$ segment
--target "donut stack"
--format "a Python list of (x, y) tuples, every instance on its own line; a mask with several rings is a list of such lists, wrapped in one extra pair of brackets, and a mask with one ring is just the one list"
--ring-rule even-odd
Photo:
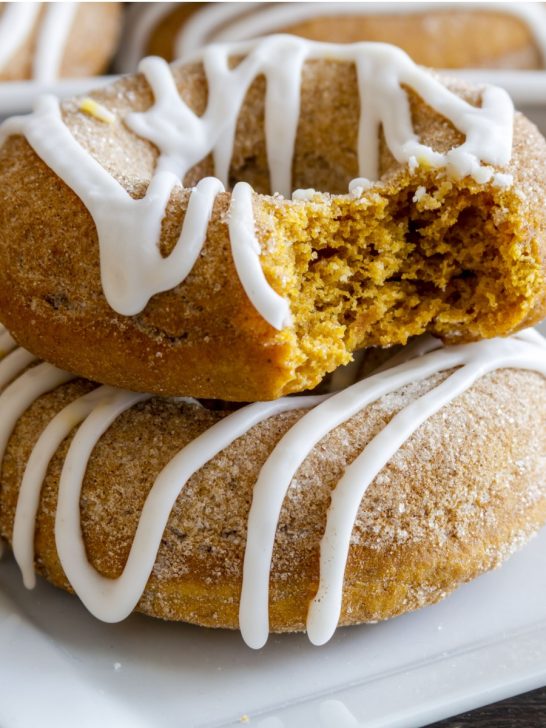
[(546, 522), (546, 342), (531, 327), (546, 315), (544, 177), (546, 142), (498, 87), (471, 88), (426, 72), (395, 47), (370, 43), (335, 45), (284, 35), (207, 48), (190, 63), (172, 66), (157, 57), (142, 60), (139, 72), (82, 99), (40, 98), (32, 115), (7, 120), (0, 131), (0, 343), (0, 456), (0, 534), (10, 542), (28, 588), (38, 573), (77, 596), (100, 620), (119, 621), (134, 611), (214, 627), (239, 628), (249, 646), (262, 647), (270, 631), (307, 631), (314, 644), (326, 643), (338, 626), (385, 619), (437, 601), (461, 584), (498, 565)]

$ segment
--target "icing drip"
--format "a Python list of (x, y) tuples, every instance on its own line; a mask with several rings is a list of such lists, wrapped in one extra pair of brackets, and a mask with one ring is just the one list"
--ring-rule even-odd
[[(300, 90), (303, 64), (308, 60), (327, 58), (356, 64), (362, 106), (358, 139), (359, 178), (349, 185), (352, 190), (364, 188), (378, 176), (378, 137), (382, 126), (389, 149), (398, 162), (415, 166), (418, 160), (432, 167), (442, 167), (455, 176), (471, 175), (481, 183), (498, 180), (500, 184), (509, 184), (508, 175), (499, 175), (489, 165), (505, 165), (511, 160), (513, 108), (507, 93), (491, 85), (484, 89), (481, 108), (472, 106), (454, 94), (396, 47), (373, 43), (346, 45), (315, 43), (291, 36), (271, 36), (260, 41), (207, 47), (200, 55), (208, 82), (208, 102), (203, 116), (197, 116), (180, 96), (169, 67), (161, 58), (146, 58), (139, 65), (152, 90), (155, 101), (147, 111), (128, 114), (123, 120), (134, 133), (156, 145), (160, 154), (149, 186), (143, 199), (134, 199), (75, 139), (63, 121), (58, 102), (50, 96), (39, 99), (32, 116), (9, 119), (0, 130), (0, 142), (10, 134), (23, 134), (40, 158), (78, 195), (95, 221), (99, 241), (102, 285), (107, 301), (116, 312), (128, 316), (141, 312), (153, 295), (176, 287), (188, 276), (203, 247), (216, 196), (228, 185), (238, 117), (248, 90), (254, 80), (263, 74), (266, 79), (265, 130), (271, 189), (290, 197), (293, 158), (300, 111)], [(240, 181), (232, 192), (229, 228), (233, 258), (240, 281), (253, 306), (269, 324), (278, 330), (290, 325), (289, 305), (269, 284), (260, 266), (260, 246), (255, 234), (251, 187)], [(421, 143), (413, 130), (408, 99), (402, 85), (411, 88), (466, 136), (464, 143), (442, 154)], [(180, 237), (171, 254), (164, 258), (159, 249), (162, 222), (173, 190), (182, 185), (188, 170), (212, 153), (216, 177), (204, 179), (191, 191)], [(237, 66), (230, 69), (229, 58), (245, 56)]]
[(48, 82), (58, 77), (66, 45), (77, 10), (76, 3), (69, 2), (49, 3), (43, 19), (37, 39), (33, 63), (33, 76), (37, 81)]
[[(321, 547), (318, 591), (309, 608), (307, 627), (311, 642), (322, 644), (330, 638), (338, 622), (342, 601), (344, 573), (352, 530), (362, 498), (378, 473), (423, 422), (474, 384), (477, 379), (498, 368), (520, 368), (546, 374), (546, 341), (535, 331), (529, 329), (513, 337), (447, 347), (428, 335), (403, 348), (371, 376), (334, 394), (288, 397), (271, 402), (250, 404), (221, 419), (181, 450), (159, 473), (146, 499), (125, 568), (118, 579), (103, 578), (88, 562), (80, 524), (80, 496), (89, 458), (98, 440), (119, 415), (150, 396), (102, 386), (70, 403), (50, 421), (36, 442), (25, 469), (18, 500), (13, 533), (13, 549), (27, 587), (34, 586), (34, 530), (40, 495), (48, 464), (64, 439), (77, 427), (61, 471), (55, 527), (56, 548), (67, 579), (87, 608), (97, 617), (110, 623), (124, 618), (137, 606), (151, 573), (168, 519), (176, 500), (191, 476), (229, 445), (259, 423), (282, 412), (299, 409), (309, 410), (284, 434), (263, 465), (254, 488), (248, 523), (240, 604), (240, 628), (245, 641), (254, 648), (262, 647), (268, 636), (269, 577), (274, 542), (281, 509), (291, 482), (310, 451), (326, 434), (381, 397), (413, 382), (423, 380), (438, 372), (453, 371), (446, 380), (399, 412), (369, 443), (347, 469), (333, 491)], [(0, 423), (0, 461), (17, 419), (42, 394), (69, 380), (72, 376), (47, 364), (32, 365), (35, 359), (23, 349), (15, 349), (0, 362), (0, 387), (6, 387), (0, 396), (3, 417)]]
[(249, 299), (266, 320), (277, 329), (290, 325), (291, 317), (288, 302), (276, 293), (272, 288), (268, 286), (259, 261), (260, 246), (255, 234), (253, 222), (252, 197), (252, 188), (246, 182), (238, 182), (233, 189), (230, 213), (229, 230), (233, 260), (242, 285)]
[[(411, 15), (434, 12), (451, 12), (459, 10), (450, 3), (426, 2), (390, 3), (365, 2), (307, 3), (295, 2), (285, 3), (228, 2), (207, 5), (194, 13), (183, 23), (174, 41), (175, 57), (185, 58), (210, 43), (245, 40), (267, 34), (282, 32), (284, 28), (312, 19), (332, 17), (378, 15)], [(126, 44), (120, 58), (123, 71), (132, 72), (146, 51), (150, 37), (157, 24), (176, 8), (176, 3), (147, 3), (145, 7), (134, 7)], [(546, 61), (546, 11), (540, 3), (522, 2), (473, 2), (471, 8), (463, 8), (467, 11), (498, 13), (512, 16), (522, 21), (530, 30), (542, 56)]]
[(67, 2), (53, 3), (25, 2), (18, 3), (12, 2), (7, 4), (0, 18), (0, 69), (4, 69), (13, 56), (29, 39), (39, 18), (39, 13), (43, 8), (43, 16), (39, 24), (35, 44), (36, 46), (32, 63), (32, 75), (35, 80), (48, 83), (58, 77), (68, 37), (77, 9), (76, 3)]
[[(46, 363), (41, 363), (26, 369), (37, 359), (24, 349), (17, 349), (0, 363), (0, 386), (5, 388), (0, 396), (0, 409), (2, 416), (0, 423), (0, 462), (2, 461), (7, 444), (17, 421), (37, 398), (49, 391), (74, 378), (74, 375)], [(6, 387), (5, 382), (10, 380), (24, 369), (24, 371)]]
[(12, 2), (6, 4), (0, 17), (0, 69), (3, 69), (21, 45), (23, 44), (30, 34), (37, 19), (40, 8), (40, 3), (36, 2), (24, 2), (18, 3)]
[(42, 484), (45, 479), (49, 462), (58, 448), (71, 431), (93, 412), (95, 407), (111, 399), (116, 392), (113, 388), (102, 386), (77, 399), (66, 407), (52, 419), (43, 432), (34, 447), (27, 463), (21, 483), (16, 509), (13, 533), (13, 554), (20, 568), (25, 586), (29, 589), (34, 588), (36, 580), (34, 570), (34, 526), (38, 511)]
[(3, 352), (0, 364), (0, 388), (4, 389), (8, 384), (25, 370), (30, 365), (38, 361), (31, 353), (21, 348), (12, 349), (8, 356)]
[(0, 357), (3, 357), (10, 352), (16, 347), (16, 342), (6, 329), (0, 326)]

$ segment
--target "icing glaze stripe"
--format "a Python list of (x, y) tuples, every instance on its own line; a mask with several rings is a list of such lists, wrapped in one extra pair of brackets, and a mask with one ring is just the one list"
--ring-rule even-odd
[(2, 358), (0, 362), (0, 388), (4, 388), (19, 375), (29, 366), (33, 363), (39, 361), (31, 353), (23, 349), (11, 347), (8, 351), (8, 356), (3, 349), (1, 354)]
[(49, 422), (34, 447), (27, 463), (21, 483), (15, 514), (12, 546), (15, 559), (20, 569), (24, 584), (29, 589), (34, 588), (36, 581), (34, 569), (34, 526), (37, 516), (42, 485), (45, 479), (50, 461), (61, 444), (74, 428), (90, 415), (98, 404), (106, 400), (115, 390), (109, 387), (99, 387), (69, 404)]
[(229, 228), (231, 248), (234, 264), (242, 285), (249, 299), (257, 310), (261, 312), (265, 320), (277, 329), (281, 329), (291, 324), (291, 316), (288, 302), (276, 293), (267, 283), (259, 261), (260, 245), (255, 235), (252, 202), (252, 188), (246, 182), (238, 182), (233, 189), (230, 211)]
[(0, 69), (4, 69), (7, 63), (31, 33), (37, 19), (40, 8), (40, 3), (36, 2), (24, 2), (18, 3), (12, 2), (6, 4), (0, 17)]
[(52, 81), (59, 76), (62, 61), (68, 39), (77, 11), (77, 4), (73, 2), (48, 3), (39, 32), (37, 39), (33, 62), (33, 76), (37, 81), (46, 82)]
[[(37, 398), (43, 394), (54, 389), (61, 384), (73, 378), (71, 374), (46, 363), (41, 363), (26, 369), (36, 359), (23, 349), (17, 349), (8, 356), (0, 365), (10, 364), (9, 375), (10, 380), (17, 372), (24, 372), (4, 388), (0, 396), (0, 410), (2, 414), (0, 421), (0, 462), (2, 461), (9, 438), (12, 433), (17, 421)], [(5, 386), (2, 381), (0, 386)]]
[(16, 347), (16, 342), (6, 329), (0, 326), (0, 358), (4, 357)]

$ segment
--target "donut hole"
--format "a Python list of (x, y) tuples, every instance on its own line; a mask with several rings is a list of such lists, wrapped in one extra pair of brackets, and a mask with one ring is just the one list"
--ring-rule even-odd
[(516, 211), (514, 196), (492, 185), (479, 185), (470, 180), (454, 182), (430, 173), (399, 180), (395, 188), (381, 183), (359, 197), (316, 194), (312, 199), (299, 202), (272, 201), (270, 213), (275, 215), (277, 243), (264, 258), (265, 273), (273, 280), (279, 267), (292, 272), (283, 283), (278, 279), (272, 281), (289, 298), (301, 355), (295, 374), (298, 387), (312, 386), (323, 374), (350, 360), (352, 351), (361, 347), (403, 345), (410, 337), (428, 332), (455, 343), (461, 331), (467, 338), (486, 338), (512, 331), (529, 312), (530, 303), (540, 293), (542, 275), (532, 230), (522, 225)]

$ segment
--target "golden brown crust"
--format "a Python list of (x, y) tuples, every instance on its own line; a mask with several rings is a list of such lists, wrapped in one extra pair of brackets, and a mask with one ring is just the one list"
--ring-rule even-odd
[[(106, 70), (116, 49), (121, 29), (122, 15), (122, 4), (118, 2), (103, 2), (89, 3), (81, 2), (78, 6), (74, 21), (68, 37), (59, 72), (60, 78), (81, 78), (99, 74)], [(0, 81), (28, 80), (32, 78), (32, 67), (38, 27), (41, 21), (40, 15), (34, 29), (27, 41), (21, 46), (0, 72)]]
[[(534, 39), (532, 29), (523, 20), (508, 13), (458, 9), (452, 12), (427, 10), (426, 14), (396, 13), (392, 14), (346, 15), (321, 17), (319, 10), (315, 18), (274, 28), (270, 32), (288, 33), (319, 41), (346, 43), (365, 41), (390, 43), (403, 49), (419, 64), (439, 68), (502, 68), (535, 69), (544, 68), (544, 62)], [(159, 55), (170, 61), (174, 60), (175, 39), (180, 29), (194, 13), (207, 8), (205, 3), (180, 5), (158, 23), (151, 34), (145, 54)]]
[[(342, 625), (384, 619), (435, 602), (463, 583), (498, 564), (537, 531), (546, 520), (546, 380), (539, 374), (503, 369), (486, 376), (418, 429), (374, 480), (362, 502), (353, 534), (345, 580)], [(280, 436), (302, 415), (299, 411), (273, 417), (237, 440), (192, 477), (178, 499), (168, 522), (154, 569), (138, 609), (152, 616), (218, 627), (236, 628), (248, 510), (258, 471)], [(117, 577), (124, 565), (145, 497), (161, 468), (188, 442), (225, 414), (156, 398), (121, 415), (94, 448), (81, 497), (82, 527), (89, 559), (102, 575)], [(317, 587), (319, 546), (331, 491), (346, 467), (395, 413), (446, 377), (441, 374), (388, 395), (326, 436), (301, 466), (288, 491), (277, 531), (271, 576), (271, 628), (277, 632), (303, 629), (308, 604)], [(11, 541), (17, 493), (26, 461), (40, 432), (55, 413), (92, 385), (79, 379), (39, 399), (19, 421), (8, 447), (2, 472), (0, 495), (0, 534)], [(53, 532), (57, 485), (67, 440), (52, 461), (43, 491), (35, 538), (37, 570), (60, 588), (69, 588), (56, 554)]]
[[(141, 391), (243, 401), (266, 399), (315, 385), (322, 375), (344, 361), (342, 355), (306, 379), (299, 374), (302, 358), (301, 335), (292, 328), (277, 332), (258, 315), (243, 291), (231, 258), (227, 221), (230, 194), (218, 196), (202, 254), (186, 281), (171, 291), (154, 296), (141, 314), (127, 318), (110, 309), (101, 290), (97, 239), (94, 222), (80, 200), (36, 156), (22, 137), (11, 137), (0, 152), (0, 319), (24, 347), (58, 366), (99, 381)], [(465, 328), (457, 322), (438, 325), (431, 314), (411, 326), (411, 311), (407, 330), (395, 326), (379, 338), (358, 338), (358, 326), (349, 347), (396, 344), (426, 329), (458, 341), (509, 333), (539, 320), (545, 314), (544, 285), (545, 230), (543, 205), (546, 144), (532, 123), (516, 114), (513, 157), (509, 170), (516, 182), (509, 190), (488, 189), (467, 182), (453, 183), (453, 190), (487, 191), (493, 242), (500, 229), (509, 239), (510, 253), (529, 263), (533, 281), (508, 308), (494, 315), (492, 308)], [(321, 61), (308, 63), (303, 77), (302, 110), (294, 162), (294, 187), (323, 187), (335, 193), (346, 190), (348, 181), (356, 175), (356, 131), (359, 108), (354, 69), (349, 64)], [(157, 152), (152, 145), (131, 133), (123, 124), (107, 125), (82, 113), (75, 101), (64, 105), (64, 119), (77, 139), (134, 196), (141, 196), (149, 181)], [(231, 175), (234, 181), (244, 178), (262, 193), (268, 190), (268, 179), (263, 130), (264, 82), (259, 78), (251, 87), (239, 119)], [(129, 110), (145, 110), (153, 100), (144, 78), (135, 75), (98, 92), (93, 96), (121, 117)], [(425, 142), (442, 151), (461, 141), (459, 132), (414, 96), (412, 100), (415, 129)], [(421, 169), (411, 176), (394, 161), (383, 145), (381, 166), (386, 176), (377, 193), (388, 199), (401, 193), (435, 181), (435, 174)], [(175, 77), (183, 97), (199, 114), (206, 103), (206, 85), (200, 65), (175, 68)], [(268, 196), (254, 196), (254, 209), (261, 241), (270, 242), (283, 234), (277, 202)], [(189, 194), (178, 187), (171, 198), (163, 228), (162, 251), (169, 252), (178, 237)], [(188, 186), (213, 171), (209, 158), (191, 170), (184, 181)], [(273, 287), (284, 295), (282, 277), (276, 275), (264, 252), (262, 262)], [(457, 93), (476, 104), (480, 93), (459, 84), (452, 84)]]

